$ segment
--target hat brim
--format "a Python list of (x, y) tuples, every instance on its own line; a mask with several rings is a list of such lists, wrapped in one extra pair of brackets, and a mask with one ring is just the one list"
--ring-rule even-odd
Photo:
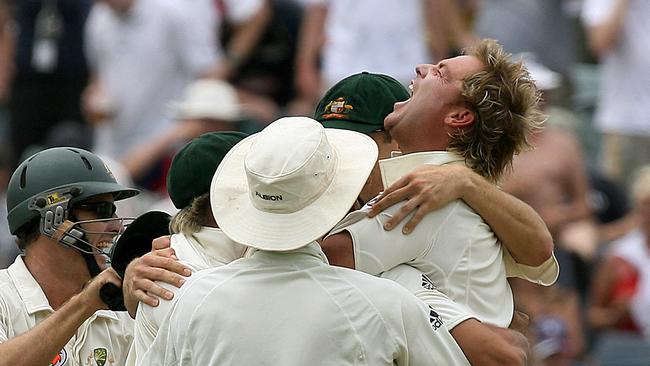
[(375, 142), (367, 136), (350, 131), (333, 129), (325, 129), (327, 137), (338, 157), (336, 172), (332, 181), (323, 194), (307, 207), (292, 213), (274, 213), (261, 211), (253, 206), (250, 197), (244, 165), (246, 156), (258, 134), (250, 136), (233, 147), (220, 164), (212, 180), (210, 191), (211, 206), (215, 220), (223, 232), (234, 241), (258, 249), (272, 251), (287, 251), (302, 247), (322, 237), (328, 232), (347, 214), (364, 185), (377, 159), (378, 151)]
[(179, 120), (197, 118), (209, 118), (217, 120), (221, 120), (227, 122), (236, 122), (242, 119), (244, 115), (242, 104), (236, 104), (216, 110), (213, 104), (179, 102), (177, 103), (170, 103), (171, 114), (173, 118)]

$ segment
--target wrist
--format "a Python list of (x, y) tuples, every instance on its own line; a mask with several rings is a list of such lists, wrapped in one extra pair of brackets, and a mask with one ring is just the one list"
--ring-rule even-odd
[(81, 318), (86, 319), (88, 318), (97, 311), (102, 309), (102, 305), (101, 301), (97, 295), (97, 299), (94, 299), (86, 294), (86, 288), (82, 292), (75, 295), (68, 300), (68, 305), (72, 307), (76, 311), (80, 314)]

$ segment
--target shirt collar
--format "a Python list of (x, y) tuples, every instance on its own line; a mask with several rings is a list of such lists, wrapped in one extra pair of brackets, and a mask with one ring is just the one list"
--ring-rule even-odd
[(454, 163), (464, 162), (464, 158), (452, 152), (444, 151), (431, 151), (429, 152), (423, 152), (413, 153), (387, 159), (379, 160), (382, 182), (385, 188), (388, 187), (403, 176), (409, 173), (418, 167), (425, 164), (434, 165), (444, 165)]
[[(13, 264), (7, 268), (8, 274), (14, 285), (29, 315), (43, 311), (54, 312), (42, 289), (27, 268), (22, 255), (17, 257)], [(119, 320), (118, 316), (112, 311), (104, 310), (100, 310), (95, 313), (95, 316)]]
[(194, 244), (200, 246), (207, 255), (225, 264), (229, 263), (244, 256), (244, 254), (248, 247), (233, 241), (224, 234), (222, 230), (218, 228), (208, 227), (203, 226), (200, 231), (188, 236), (188, 240), (192, 240)]
[(54, 312), (40, 286), (31, 274), (24, 263), (23, 256), (18, 256), (12, 265), (8, 269), (8, 273), (25, 307), (30, 315), (40, 311), (47, 311)]
[(294, 259), (296, 255), (299, 256), (305, 256), (310, 257), (326, 264), (330, 264), (329, 263), (326, 256), (323, 252), (320, 246), (316, 241), (297, 249), (283, 252), (266, 251), (262, 250), (254, 250), (251, 256), (256, 257), (270, 259), (274, 261), (281, 261), (285, 260), (290, 261)]

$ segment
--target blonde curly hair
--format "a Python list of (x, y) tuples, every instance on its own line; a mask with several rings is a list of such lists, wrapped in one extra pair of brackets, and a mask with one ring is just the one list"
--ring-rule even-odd
[(194, 198), (190, 204), (182, 209), (175, 215), (173, 217), (170, 223), (170, 230), (172, 234), (182, 233), (188, 235), (193, 234), (201, 230), (201, 227), (206, 225), (206, 217), (209, 213), (210, 207), (209, 193), (204, 194)]
[(521, 62), (513, 62), (510, 55), (494, 40), (486, 39), (467, 49), (464, 53), (478, 58), (485, 65), (485, 69), (464, 80), (461, 90), (461, 95), (464, 103), (475, 111), (477, 119), (469, 128), (455, 129), (450, 135), (449, 150), (463, 156), (467, 165), (475, 171), (493, 182), (497, 182), (504, 172), (511, 167), (513, 156), (531, 147), (530, 136), (542, 128), (545, 119), (540, 110), (540, 93), (529, 73)]

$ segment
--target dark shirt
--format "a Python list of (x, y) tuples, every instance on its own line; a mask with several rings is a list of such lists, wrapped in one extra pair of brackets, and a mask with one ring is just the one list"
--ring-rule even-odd
[[(88, 71), (83, 49), (84, 45), (84, 26), (92, 4), (92, 0), (55, 0), (56, 6), (63, 23), (63, 31), (56, 44), (58, 48), (58, 55), (56, 65), (51, 71), (46, 73), (57, 76), (86, 76)], [(19, 76), (27, 76), (44, 74), (34, 69), (32, 63), (32, 54), (34, 46), (36, 19), (44, 0), (12, 0), (11, 5), (17, 26), (18, 35), (15, 58), (16, 69)]]

